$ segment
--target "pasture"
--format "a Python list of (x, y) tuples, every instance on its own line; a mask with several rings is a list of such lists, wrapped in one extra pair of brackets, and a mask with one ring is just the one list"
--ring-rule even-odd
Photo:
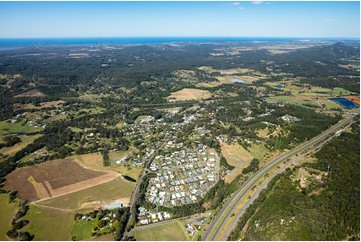
[(134, 183), (125, 181), (123, 178), (120, 177), (99, 185), (94, 186), (78, 191), (54, 198), (42, 201), (37, 202), (38, 205), (53, 208), (58, 208), (68, 210), (90, 209), (94, 209), (105, 205), (115, 200), (119, 199), (128, 204), (132, 192), (134, 187)]
[(29, 144), (31, 144), (33, 141), (41, 136), (42, 135), (38, 134), (36, 135), (26, 135), (18, 136), (21, 140), (21, 142), (11, 147), (4, 147), (0, 149), (0, 153), (6, 155), (12, 155), (24, 148)]
[(0, 136), (5, 135), (11, 133), (29, 133), (39, 131), (41, 130), (41, 128), (37, 128), (33, 126), (31, 126), (23, 120), (22, 121), (14, 123), (12, 123), (5, 121), (0, 121)]
[(9, 195), (7, 194), (0, 194), (0, 240), (3, 241), (8, 240), (6, 236), (6, 232), (11, 229), (11, 225), (10, 222), (11, 218), (15, 215), (19, 208), (17, 206), (17, 202), (9, 203)]
[(71, 236), (71, 237), (76, 236), (76, 240), (87, 240), (90, 236), (91, 238), (91, 232), (92, 232), (96, 222), (95, 220), (86, 221), (82, 220), (77, 220), (79, 221), (75, 221), (72, 229)]
[(30, 221), (22, 230), (30, 233), (35, 235), (34, 240), (41, 241), (59, 241), (72, 240), (70, 235), (73, 227), (74, 219), (74, 212), (69, 212), (54, 210), (44, 208), (40, 208), (30, 204), (30, 208), (24, 218)]
[(196, 89), (190, 88), (185, 88), (181, 90), (176, 92), (171, 93), (171, 94), (168, 98), (168, 100), (177, 101), (197, 100), (207, 99), (211, 97), (211, 93), (209, 91), (205, 90)]
[(236, 143), (230, 145), (224, 142), (220, 142), (221, 147), (221, 151), (223, 155), (226, 159), (228, 164), (235, 166), (235, 167), (239, 165), (243, 162), (250, 162), (253, 158), (253, 156), (246, 150), (240, 145)]
[(169, 223), (157, 225), (143, 229), (141, 228), (134, 231), (134, 236), (136, 240), (141, 241), (183, 241), (188, 240), (188, 238), (186, 230), (184, 225), (179, 221), (175, 221)]

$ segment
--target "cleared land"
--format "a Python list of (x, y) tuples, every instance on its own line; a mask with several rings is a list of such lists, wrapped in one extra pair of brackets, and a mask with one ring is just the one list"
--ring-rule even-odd
[(30, 103), (31, 104), (20, 105), (22, 106), (18, 108), (25, 109), (39, 109), (50, 108), (54, 108), (66, 102), (62, 100), (57, 100), (59, 101), (42, 102), (39, 106), (36, 106)]
[(0, 153), (6, 155), (10, 155), (14, 154), (18, 151), (22, 149), (27, 146), (27, 145), (31, 143), (36, 139), (40, 137), (42, 135), (30, 135), (28, 136), (20, 136), (21, 140), (21, 142), (11, 147), (4, 147), (0, 149)]
[(51, 208), (57, 208), (66, 210), (70, 210), (98, 208), (107, 204), (115, 200), (120, 200), (125, 203), (129, 203), (130, 198), (132, 191), (134, 187), (134, 183), (128, 182), (120, 177), (115, 179), (108, 182), (75, 192), (71, 193), (58, 197), (50, 199), (44, 201), (40, 201), (36, 203), (38, 205)]
[(346, 96), (344, 97), (351, 101), (355, 103), (360, 104), (360, 97), (358, 96)]
[(98, 180), (91, 180), (88, 185), (94, 185), (102, 181), (102, 179), (106, 173), (91, 170), (83, 168), (77, 163), (71, 159), (64, 159), (60, 160), (53, 160), (36, 166), (20, 168), (6, 176), (5, 188), (18, 191), (20, 196), (21, 197), (31, 201), (47, 198), (80, 189), (87, 185), (84, 181), (95, 178)]
[(110, 151), (109, 154), (111, 165), (107, 167), (104, 167), (103, 162), (103, 156), (99, 153), (93, 153), (81, 155), (73, 156), (71, 157), (82, 166), (85, 168), (103, 172), (109, 172), (114, 171), (122, 175), (126, 175), (131, 177), (137, 181), (140, 174), (141, 174), (142, 168), (136, 167), (127, 167), (122, 164), (116, 164), (115, 161), (123, 159), (131, 155), (131, 151)]
[(48, 96), (43, 93), (37, 90), (31, 90), (17, 95), (15, 96), (13, 97), (44, 97)]
[(30, 209), (24, 219), (30, 220), (29, 224), (24, 227), (23, 230), (35, 235), (34, 240), (41, 241), (51, 241), (72, 240), (70, 235), (73, 227), (74, 219), (74, 213), (41, 208), (35, 206), (30, 203)]
[(35, 132), (41, 130), (41, 128), (37, 128), (33, 126), (31, 126), (23, 120), (23, 121), (18, 122), (14, 123), (10, 123), (6, 121), (0, 121), (0, 136), (5, 134), (14, 133), (26, 133)]
[(8, 240), (6, 236), (6, 232), (11, 229), (10, 221), (13, 216), (15, 215), (19, 208), (17, 207), (15, 202), (11, 203), (7, 202), (9, 201), (9, 195), (7, 194), (0, 194), (0, 240), (4, 241)]
[(207, 99), (211, 97), (211, 93), (209, 91), (205, 90), (195, 89), (189, 88), (185, 88), (179, 91), (175, 92), (173, 92), (168, 98), (168, 100), (177, 101), (196, 100)]
[(236, 143), (230, 145), (224, 142), (220, 142), (221, 146), (221, 151), (223, 155), (226, 159), (229, 164), (233, 166), (237, 166), (241, 164), (243, 162), (250, 162), (253, 158), (253, 156), (246, 150), (240, 145)]
[(179, 221), (175, 221), (175, 222), (164, 224), (157, 226), (143, 229), (139, 229), (135, 231), (134, 232), (134, 237), (139, 241), (166, 241), (164, 240), (171, 241), (183, 241), (188, 240), (188, 236), (186, 234), (185, 228), (183, 224)]
[(91, 238), (91, 233), (95, 224), (95, 220), (88, 221), (78, 220), (79, 221), (75, 221), (71, 234), (71, 236), (76, 236), (76, 240), (87, 240), (90, 236)]
[(234, 144), (228, 145), (227, 143), (221, 142), (220, 141), (223, 156), (225, 157), (227, 161), (230, 165), (235, 166), (231, 173), (225, 176), (225, 182), (229, 183), (230, 182), (234, 180), (239, 174), (241, 174), (242, 170), (249, 165), (253, 157), (250, 153), (241, 146), (238, 144)]

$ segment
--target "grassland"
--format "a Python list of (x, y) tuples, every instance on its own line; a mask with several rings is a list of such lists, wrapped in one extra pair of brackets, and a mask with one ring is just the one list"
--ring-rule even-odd
[(263, 143), (259, 144), (252, 144), (250, 148), (249, 149), (249, 153), (255, 158), (261, 161), (264, 157), (267, 154), (268, 150)]
[(39, 205), (44, 206), (69, 210), (76, 210), (84, 208), (95, 208), (115, 200), (120, 199), (125, 202), (129, 202), (132, 191), (134, 187), (134, 183), (128, 182), (121, 178), (117, 178), (113, 180), (106, 183), (94, 186), (86, 189), (71, 193), (58, 197), (43, 201), (38, 202)]
[(243, 147), (236, 143), (230, 145), (224, 142), (220, 142), (221, 146), (221, 151), (223, 155), (226, 159), (228, 164), (232, 165), (233, 166), (237, 166), (244, 161), (249, 162), (253, 159), (253, 156), (246, 150)]
[(44, 241), (54, 240), (58, 241), (63, 240), (70, 240), (71, 236), (70, 235), (73, 227), (74, 219), (73, 219), (75, 213), (40, 208), (30, 204), (30, 208), (27, 214), (24, 218), (30, 221), (29, 224), (24, 227), (23, 230), (35, 235), (34, 240), (40, 240)]
[(141, 168), (135, 167), (128, 167), (122, 164), (116, 164), (115, 161), (120, 160), (132, 154), (132, 153), (131, 149), (130, 151), (111, 151), (109, 152), (109, 156), (111, 163), (111, 165), (107, 167), (104, 167), (103, 162), (103, 158), (101, 154), (99, 153), (94, 153), (82, 155), (73, 156), (70, 158), (74, 158), (78, 163), (87, 168), (99, 171), (108, 172), (113, 171), (117, 172), (122, 175), (126, 175), (131, 177), (137, 180), (142, 170)]
[(28, 145), (29, 144), (33, 142), (33, 141), (41, 136), (40, 134), (36, 135), (31, 135), (27, 136), (27, 135), (22, 136), (18, 136), (21, 138), (21, 142), (11, 147), (4, 147), (0, 149), (0, 153), (4, 154), (5, 155), (10, 155), (14, 154), (18, 151), (22, 149)]
[(91, 238), (91, 233), (95, 224), (95, 220), (86, 221), (82, 220), (78, 220), (74, 222), (73, 228), (71, 233), (71, 237), (76, 236), (76, 240), (87, 240), (90, 236)]
[(211, 97), (211, 93), (209, 91), (205, 90), (195, 89), (189, 88), (185, 88), (181, 90), (176, 92), (171, 93), (171, 94), (168, 98), (168, 100), (178, 101), (195, 100), (207, 99)]
[(157, 226), (143, 229), (139, 229), (135, 231), (134, 232), (134, 237), (139, 241), (183, 241), (188, 240), (188, 237), (186, 233), (184, 225), (179, 221), (168, 223)]
[(24, 120), (21, 121), (13, 124), (12, 124), (6, 121), (0, 121), (0, 136), (10, 133), (14, 132), (21, 133), (29, 133), (39, 131), (41, 130), (41, 128), (37, 128), (33, 126), (29, 126), (29, 124), (24, 122), (26, 121)]
[(19, 208), (17, 207), (16, 203), (9, 203), (9, 195), (7, 194), (0, 194), (0, 239), (1, 241), (8, 240), (6, 236), (6, 232), (11, 228), (10, 222), (11, 218), (15, 215)]
[(248, 166), (253, 158), (253, 157), (250, 153), (237, 143), (229, 145), (223, 142), (221, 142), (221, 147), (223, 156), (225, 157), (227, 161), (230, 165), (235, 166), (235, 170), (234, 168), (231, 173), (225, 176), (225, 182), (229, 183), (233, 181), (239, 174), (241, 174), (242, 170)]

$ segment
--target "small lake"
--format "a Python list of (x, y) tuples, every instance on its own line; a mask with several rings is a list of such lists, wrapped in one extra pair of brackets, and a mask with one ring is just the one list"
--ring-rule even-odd
[(284, 85), (278, 85), (274, 86), (275, 88), (280, 89), (284, 88)]
[(330, 100), (338, 103), (342, 106), (347, 109), (352, 109), (356, 107), (356, 104), (349, 100), (345, 98), (327, 98)]
[(247, 84), (249, 83), (245, 81), (240, 79), (235, 78), (231, 80), (231, 81), (235, 83)]

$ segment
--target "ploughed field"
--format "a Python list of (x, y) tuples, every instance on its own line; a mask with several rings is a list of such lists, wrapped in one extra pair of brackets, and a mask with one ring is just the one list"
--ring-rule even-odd
[(20, 168), (6, 176), (5, 188), (18, 191), (19, 196), (30, 201), (34, 201), (62, 195), (75, 190), (80, 190), (85, 188), (88, 186), (94, 186), (94, 183), (102, 183), (104, 179), (107, 180), (115, 179), (112, 177), (107, 177), (114, 174), (86, 169), (82, 167), (72, 159), (64, 159), (60, 160), (53, 160), (36, 166)]

